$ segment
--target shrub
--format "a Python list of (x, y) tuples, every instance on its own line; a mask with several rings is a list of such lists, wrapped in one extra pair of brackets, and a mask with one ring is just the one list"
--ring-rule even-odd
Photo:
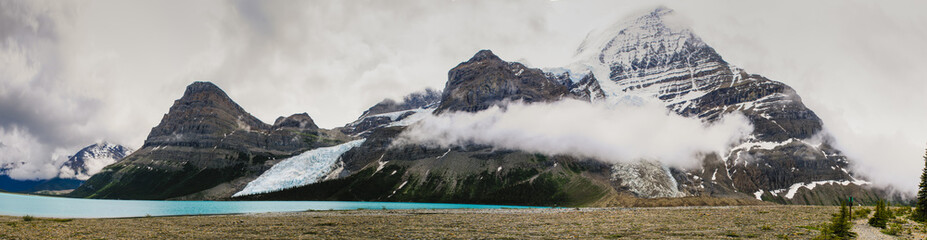
[(871, 226), (885, 229), (888, 221), (894, 218), (894, 216), (888, 209), (884, 200), (878, 200), (875, 208), (875, 212), (873, 216), (869, 219), (868, 224)]
[(902, 231), (902, 226), (900, 223), (896, 222), (891, 222), (886, 229), (881, 230), (882, 233), (889, 235), (895, 236), (899, 235)]
[(853, 219), (861, 219), (868, 218), (870, 214), (872, 211), (872, 209), (868, 208), (860, 208), (854, 212), (853, 213)]
[(826, 223), (821, 227), (821, 231), (819, 236), (815, 237), (815, 239), (824, 239), (828, 240), (833, 239), (851, 239), (856, 237), (858, 235), (856, 233), (851, 231), (852, 225), (850, 222), (851, 218), (849, 210), (845, 202), (841, 202), (841, 206), (840, 211), (836, 214), (834, 214), (830, 224)]
[(900, 217), (911, 213), (912, 208), (909, 206), (901, 206), (903, 207), (898, 207), (894, 209), (894, 215)]
[(22, 217), (23, 219), (23, 221), (32, 221), (37, 220), (36, 218), (30, 215), (26, 215)]

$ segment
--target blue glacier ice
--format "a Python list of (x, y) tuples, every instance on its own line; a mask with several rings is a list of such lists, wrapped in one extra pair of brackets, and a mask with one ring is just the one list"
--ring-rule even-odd
[(361, 145), (366, 139), (361, 139), (334, 146), (314, 149), (284, 160), (276, 164), (257, 178), (249, 183), (244, 189), (234, 194), (233, 197), (257, 194), (271, 192), (296, 187), (303, 186), (317, 182), (333, 170), (336, 163), (342, 154), (353, 148)]

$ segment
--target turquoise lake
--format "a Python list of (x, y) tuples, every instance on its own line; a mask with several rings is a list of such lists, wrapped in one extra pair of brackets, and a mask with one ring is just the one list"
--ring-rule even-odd
[(393, 209), (488, 209), (511, 208), (534, 208), (523, 206), (460, 204), (427, 203), (385, 202), (318, 201), (168, 201), (146, 200), (117, 200), (85, 199), (54, 197), (0, 193), (0, 215), (15, 216), (26, 216), (64, 218), (109, 218), (155, 216), (223, 214), (276, 212), (286, 212), (314, 210)]

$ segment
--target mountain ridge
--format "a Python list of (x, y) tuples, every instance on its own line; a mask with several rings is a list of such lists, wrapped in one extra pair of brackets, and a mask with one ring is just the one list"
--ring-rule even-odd
[(281, 159), (292, 156), (309, 149), (334, 145), (350, 138), (336, 132), (319, 129), (307, 114), (297, 114), (280, 118), (272, 125), (261, 122), (228, 97), (225, 92), (211, 82), (194, 82), (187, 87), (182, 97), (174, 102), (169, 111), (151, 131), (142, 148), (130, 155), (123, 161), (105, 168), (101, 173), (94, 176), (69, 195), (75, 197), (146, 199), (210, 199), (231, 195)]
[[(590, 186), (608, 186), (595, 191), (605, 194), (603, 199), (627, 194), (641, 198), (695, 196), (713, 196), (756, 199), (783, 203), (832, 204), (850, 195), (863, 201), (892, 197), (888, 191), (874, 188), (848, 171), (848, 160), (822, 136), (820, 142), (809, 142), (811, 138), (822, 135), (822, 123), (813, 111), (804, 106), (795, 90), (784, 84), (740, 69), (729, 64), (712, 48), (685, 26), (667, 22), (674, 14), (673, 10), (661, 6), (654, 10), (614, 25), (601, 36), (591, 35), (578, 49), (579, 61), (564, 68), (526, 69), (522, 64), (505, 62), (487, 50), (481, 50), (468, 60), (451, 69), (436, 116), (451, 111), (479, 111), (507, 100), (520, 100), (528, 103), (554, 101), (567, 94), (563, 87), (580, 79), (596, 83), (600, 97), (591, 91), (585, 100), (625, 101), (630, 99), (662, 102), (670, 112), (711, 123), (732, 112), (742, 112), (755, 127), (748, 139), (732, 147), (729, 152), (705, 153), (699, 169), (679, 169), (663, 166), (659, 162), (621, 163), (606, 167), (594, 160), (562, 156), (554, 163), (546, 161), (540, 165), (520, 165), (529, 171), (545, 172), (554, 171), (570, 179), (576, 177), (567, 172), (559, 172), (559, 166), (578, 164), (586, 167), (579, 178), (596, 179)], [(274, 193), (252, 196), (246, 199), (277, 199), (289, 197), (318, 200), (339, 200), (351, 189), (323, 194), (308, 194), (304, 191), (331, 191), (330, 187), (362, 185), (369, 181), (388, 181), (389, 177), (363, 171), (375, 165), (379, 169), (392, 166), (403, 175), (392, 184), (392, 193), (351, 200), (409, 200), (412, 192), (429, 192), (439, 198), (424, 198), (439, 201), (480, 201), (452, 198), (461, 193), (455, 188), (480, 171), (492, 172), (493, 168), (475, 167), (488, 160), (477, 153), (489, 146), (462, 146), (443, 150), (417, 146), (394, 149), (370, 146), (366, 155), (350, 151), (342, 157), (346, 164), (355, 166), (348, 171), (361, 176), (344, 178), (348, 182), (324, 182)], [(368, 138), (368, 142), (389, 142), (405, 127), (380, 129), (391, 134)], [(494, 176), (480, 175), (504, 180), (518, 177), (502, 174), (502, 169), (520, 168), (502, 162)], [(510, 83), (558, 83), (552, 91)], [(424, 167), (444, 165), (442, 158), (452, 158), (461, 169)], [(572, 190), (556, 184), (544, 186), (550, 191), (565, 194)], [(818, 182), (827, 185), (827, 195), (812, 189)], [(430, 179), (432, 170), (444, 172), (441, 179)], [(587, 204), (595, 203), (560, 199), (542, 204), (552, 204), (558, 201)], [(508, 152), (498, 154), (502, 158), (519, 155), (519, 151)], [(514, 203), (539, 204), (522, 198)], [(528, 79), (515, 73), (530, 73)], [(502, 182), (502, 188), (513, 187)], [(477, 194), (471, 190), (465, 194)]]
[[(307, 114), (296, 114), (267, 125), (248, 114), (213, 83), (193, 83), (152, 131), (144, 146), (125, 161), (105, 169), (72, 195), (79, 197), (165, 199), (227, 199), (257, 179), (282, 179), (266, 171), (282, 160), (293, 166), (312, 166), (312, 178), (276, 188), (272, 183), (232, 199), (259, 200), (325, 200), (450, 202), (561, 206), (617, 206), (629, 199), (676, 197), (717, 197), (796, 204), (831, 204), (850, 196), (865, 202), (891, 197), (889, 192), (874, 187), (848, 170), (849, 160), (831, 144), (819, 117), (802, 103), (798, 93), (786, 84), (749, 73), (730, 64), (689, 29), (671, 21), (675, 11), (661, 7), (612, 26), (599, 36), (590, 34), (578, 49), (579, 61), (565, 67), (539, 69), (504, 60), (484, 49), (449, 70), (444, 90), (424, 92), (399, 102), (384, 100), (366, 111), (355, 121), (335, 130), (319, 129)], [(558, 155), (553, 156), (475, 144), (446, 147), (394, 144), (395, 140), (418, 120), (454, 113), (472, 113), (513, 102), (529, 104), (559, 101), (569, 98), (587, 102), (654, 101), (664, 105), (669, 112), (713, 124), (727, 114), (743, 114), (754, 127), (749, 136), (726, 151), (698, 154), (699, 168), (677, 169), (652, 160), (634, 159), (619, 163), (609, 163), (592, 158)], [(299, 160), (298, 154), (359, 139), (349, 148), (340, 145), (338, 153), (303, 156), (303, 160), (325, 156), (324, 166)], [(277, 169), (276, 174), (289, 172)]]

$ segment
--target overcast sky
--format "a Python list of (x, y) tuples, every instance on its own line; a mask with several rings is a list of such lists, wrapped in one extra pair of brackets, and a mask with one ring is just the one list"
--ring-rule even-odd
[[(535, 67), (555, 67), (571, 63), (574, 52), (587, 33), (658, 5), (650, 1), (165, 1), (0, 1), (0, 163), (28, 162), (14, 178), (49, 178), (66, 155), (94, 142), (104, 140), (137, 148), (190, 82), (204, 80), (214, 82), (248, 111), (267, 123), (279, 116), (307, 112), (322, 127), (333, 128), (351, 121), (367, 108), (384, 98), (395, 98), (427, 87), (442, 89), (449, 69), (483, 49), (490, 49), (504, 59), (523, 62)], [(822, 117), (826, 128), (861, 168), (875, 179), (907, 189), (915, 188), (927, 140), (927, 46), (926, 1), (797, 1), (791, 2), (727, 1), (667, 1), (662, 3), (687, 19), (695, 32), (732, 64), (793, 86), (808, 106)]]

